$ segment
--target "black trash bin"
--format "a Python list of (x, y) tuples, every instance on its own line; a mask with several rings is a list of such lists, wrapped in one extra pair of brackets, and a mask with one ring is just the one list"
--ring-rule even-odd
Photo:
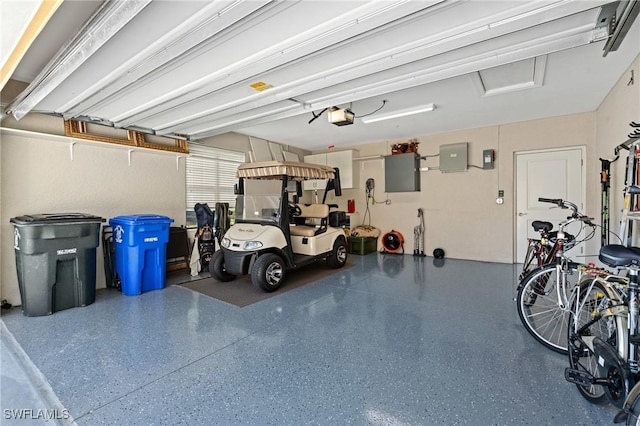
[(61, 310), (89, 305), (95, 301), (96, 281), (96, 249), (99, 244), (100, 226), (104, 219), (96, 216), (80, 213), (64, 213), (62, 214), (43, 214), (20, 216), (9, 220), (14, 226), (14, 245), (18, 280), (23, 314), (27, 316), (37, 316), (48, 315)]

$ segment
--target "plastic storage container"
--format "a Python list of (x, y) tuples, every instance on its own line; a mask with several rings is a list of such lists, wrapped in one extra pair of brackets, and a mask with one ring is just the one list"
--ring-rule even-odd
[(351, 236), (350, 238), (349, 236), (350, 253), (354, 254), (363, 255), (377, 251), (377, 237), (359, 237)]
[(19, 288), (21, 296), (21, 306), (23, 314), (27, 316), (39, 316), (48, 315), (61, 310), (89, 305), (95, 301), (96, 283), (96, 248), (99, 244), (100, 225), (104, 218), (81, 213), (64, 213), (62, 214), (43, 214), (20, 216), (9, 220), (14, 226), (14, 245)]
[(121, 281), (122, 293), (126, 295), (138, 295), (145, 292), (164, 288), (166, 275), (166, 247), (169, 237), (169, 229), (173, 219), (164, 216), (149, 214), (137, 214), (139, 215), (121, 216), (110, 218), (109, 223), (112, 228), (115, 251), (115, 269)]

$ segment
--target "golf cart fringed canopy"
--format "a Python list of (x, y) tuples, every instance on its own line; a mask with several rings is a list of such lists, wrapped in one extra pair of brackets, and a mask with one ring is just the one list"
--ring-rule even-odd
[(242, 178), (265, 179), (280, 179), (284, 174), (291, 180), (320, 179), (333, 179), (335, 176), (334, 169), (328, 166), (309, 163), (292, 162), (284, 161), (266, 161), (262, 162), (243, 163), (239, 166), (237, 172), (237, 177)]

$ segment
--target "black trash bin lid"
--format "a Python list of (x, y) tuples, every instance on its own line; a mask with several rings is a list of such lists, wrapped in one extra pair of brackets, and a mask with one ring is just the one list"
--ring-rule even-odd
[(89, 214), (81, 213), (45, 213), (43, 214), (25, 215), (16, 217), (10, 219), (10, 222), (17, 225), (37, 225), (60, 224), (76, 223), (97, 222), (103, 222), (106, 220), (101, 217)]

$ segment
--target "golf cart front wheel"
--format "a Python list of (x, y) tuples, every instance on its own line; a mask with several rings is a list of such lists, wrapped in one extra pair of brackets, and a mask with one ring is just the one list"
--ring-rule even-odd
[(227, 272), (224, 266), (224, 256), (222, 250), (218, 250), (213, 254), (209, 263), (209, 270), (213, 278), (221, 282), (228, 282), (234, 280), (236, 276)]
[(338, 238), (334, 243), (332, 252), (326, 259), (326, 264), (331, 268), (339, 268), (343, 267), (346, 263), (347, 259), (347, 248), (344, 239)]
[(254, 286), (266, 292), (272, 292), (278, 289), (281, 285), (285, 277), (285, 266), (283, 260), (277, 255), (272, 253), (268, 253), (258, 257), (253, 266), (251, 277), (252, 282)]

